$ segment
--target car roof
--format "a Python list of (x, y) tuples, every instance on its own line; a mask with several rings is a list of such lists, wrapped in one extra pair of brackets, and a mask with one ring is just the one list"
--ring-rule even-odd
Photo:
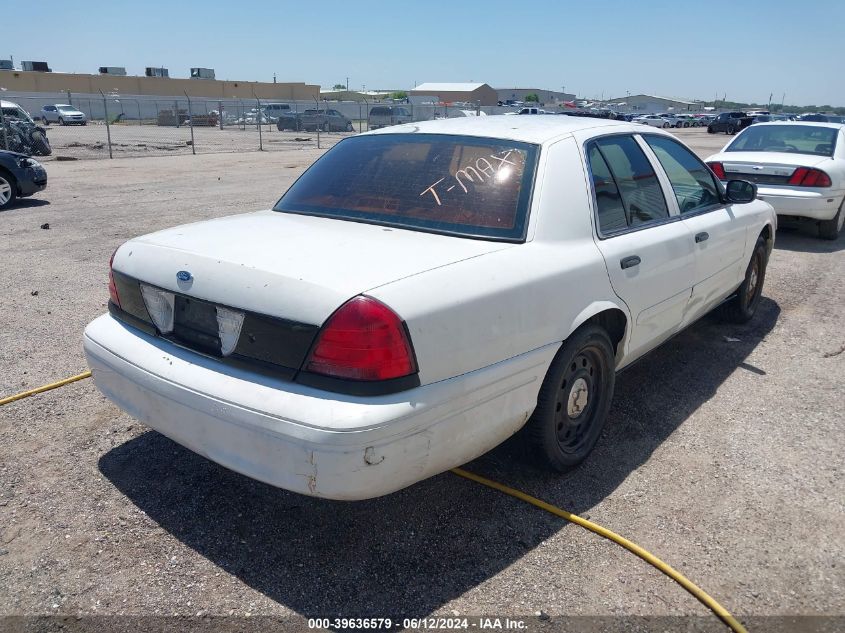
[(584, 130), (606, 127), (618, 127), (620, 131), (641, 131), (642, 127), (627, 122), (589, 117), (566, 116), (551, 114), (547, 115), (519, 116), (493, 115), (483, 117), (464, 117), (426, 121), (397, 125), (364, 134), (390, 134), (416, 132), (421, 133), (459, 135), (498, 138), (525, 142), (535, 144), (542, 144)]

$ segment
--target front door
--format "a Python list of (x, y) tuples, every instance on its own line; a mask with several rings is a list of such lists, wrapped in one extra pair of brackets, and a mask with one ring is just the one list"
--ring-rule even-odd
[(745, 269), (744, 255), (748, 225), (746, 217), (723, 202), (720, 189), (715, 177), (706, 165), (685, 147), (671, 138), (655, 135), (643, 135), (671, 183), (681, 218), (693, 239), (695, 252), (695, 279), (685, 322), (690, 323), (709, 311), (738, 287), (741, 282)]

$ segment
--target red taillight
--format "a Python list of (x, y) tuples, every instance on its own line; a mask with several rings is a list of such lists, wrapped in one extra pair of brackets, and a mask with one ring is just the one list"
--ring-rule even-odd
[(359, 296), (350, 300), (335, 312), (323, 326), (305, 365), (306, 371), (339, 378), (368, 381), (385, 380), (406, 376), (417, 371), (411, 345), (403, 323), (396, 313), (382, 303), (370, 297)]
[(721, 180), (725, 180), (725, 172), (723, 164), (720, 162), (709, 162), (707, 164), (718, 178)]
[(119, 296), (117, 290), (114, 279), (112, 268), (113, 261), (117, 250), (117, 248), (111, 256), (109, 263), (109, 292), (111, 301), (119, 308), (121, 307)]
[(788, 184), (796, 186), (813, 187), (827, 187), (831, 186), (831, 181), (829, 176), (824, 172), (820, 170), (811, 168), (799, 167), (793, 173), (788, 182)]

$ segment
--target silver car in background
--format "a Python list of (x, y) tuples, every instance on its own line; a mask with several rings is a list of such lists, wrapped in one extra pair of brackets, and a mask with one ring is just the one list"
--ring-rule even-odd
[(55, 123), (62, 125), (87, 125), (87, 118), (85, 114), (69, 104), (55, 104), (43, 106), (41, 112), (41, 118), (44, 124)]
[(399, 106), (374, 106), (369, 110), (368, 125), (368, 129), (373, 130), (384, 127), (413, 121), (413, 117), (411, 113), (407, 108)]

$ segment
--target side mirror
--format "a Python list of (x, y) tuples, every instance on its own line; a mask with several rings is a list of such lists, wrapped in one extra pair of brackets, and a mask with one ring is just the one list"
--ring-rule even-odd
[(729, 180), (726, 185), (726, 196), (728, 202), (742, 204), (751, 202), (757, 198), (757, 186), (750, 182), (742, 180)]

